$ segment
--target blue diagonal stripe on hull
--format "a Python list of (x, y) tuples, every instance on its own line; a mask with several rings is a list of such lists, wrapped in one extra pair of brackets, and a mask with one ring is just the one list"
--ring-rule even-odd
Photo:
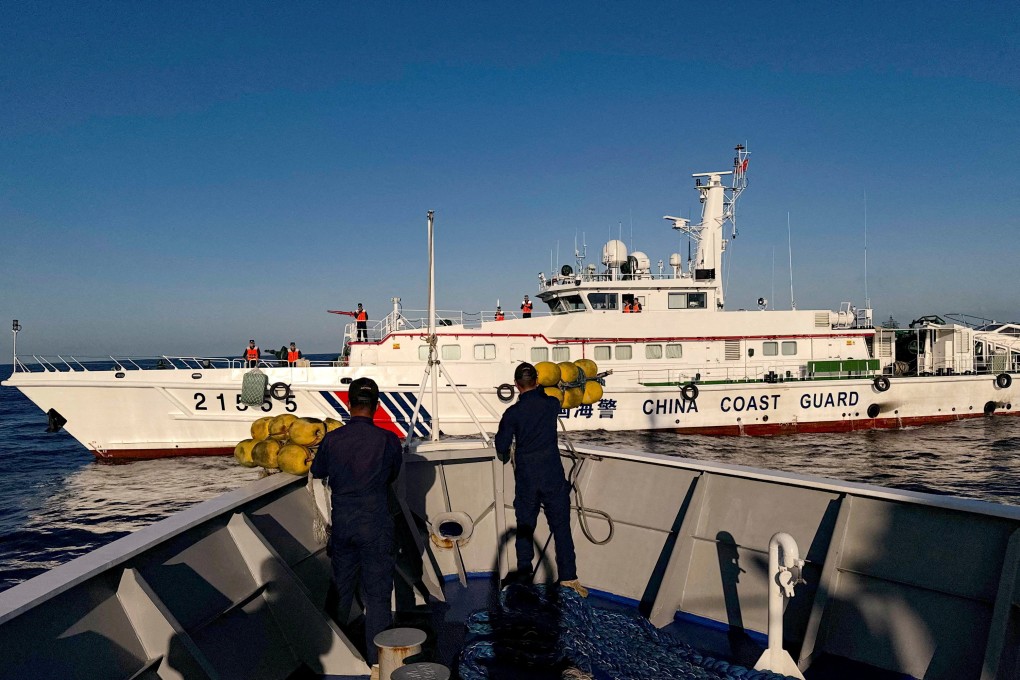
[[(413, 392), (405, 392), (403, 393), (391, 393), (390, 395), (406, 415), (408, 423), (413, 415), (414, 405), (418, 401)], [(419, 410), (419, 419), (416, 425), (416, 434), (427, 437), (430, 433), (431, 418), (425, 409), (422, 406)]]
[(331, 391), (320, 391), (320, 393), (326, 400), (329, 404), (338, 414), (344, 422), (348, 421), (350, 417), (348, 410), (340, 400)]
[[(414, 405), (417, 401), (412, 393), (399, 393), (399, 391), (389, 391), (389, 393), (380, 393), (379, 399), (394, 416), (394, 418), (405, 432), (411, 421), (411, 416), (414, 412)], [(414, 433), (420, 436), (428, 436), (429, 428), (424, 424), (432, 422), (425, 409), (418, 409), (418, 421), (415, 425)]]

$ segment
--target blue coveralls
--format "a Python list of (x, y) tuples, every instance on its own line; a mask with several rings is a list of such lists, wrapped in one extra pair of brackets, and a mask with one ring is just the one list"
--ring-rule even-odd
[(310, 468), (314, 478), (327, 478), (331, 489), (332, 513), (332, 565), (340, 616), (346, 616), (351, 608), (360, 569), (360, 581), (365, 594), (367, 662), (371, 664), (377, 663), (377, 651), (373, 642), (375, 636), (392, 625), (391, 599), (394, 567), (394, 522), (388, 510), (387, 490), (398, 475), (402, 461), (401, 445), (396, 435), (374, 425), (371, 418), (354, 416), (347, 425), (327, 433)]
[(560, 581), (577, 579), (575, 551), (570, 529), (570, 490), (560, 459), (557, 436), (559, 401), (548, 395), (539, 387), (521, 394), (519, 400), (504, 412), (495, 439), (497, 454), (506, 463), (512, 440), (516, 439), (515, 464), (515, 496), (514, 505), (517, 523), (516, 541), (517, 569), (520, 574), (532, 574), (534, 557), (533, 536), (540, 506), (544, 508), (547, 520), (554, 539), (558, 577)]

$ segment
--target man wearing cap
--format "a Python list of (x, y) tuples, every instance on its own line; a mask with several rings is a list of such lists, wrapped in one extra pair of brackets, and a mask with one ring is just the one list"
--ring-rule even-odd
[(248, 347), (242, 352), (242, 359), (246, 360), (248, 368), (253, 368), (257, 367), (260, 357), (260, 350), (256, 345), (254, 339), (250, 339)]
[(525, 295), (522, 304), (521, 303), (522, 318), (531, 318), (533, 308), (533, 304), (530, 300), (528, 295)]
[(496, 453), (504, 463), (509, 462), (512, 443), (516, 443), (514, 456), (515, 492), (514, 506), (517, 524), (515, 543), (517, 559), (517, 579), (529, 583), (533, 575), (534, 546), (533, 537), (540, 507), (544, 508), (547, 521), (554, 539), (557, 574), (561, 585), (573, 589), (583, 597), (588, 593), (578, 580), (574, 546), (570, 528), (570, 490), (560, 459), (557, 431), (560, 402), (538, 386), (536, 368), (528, 363), (520, 363), (515, 370), (514, 380), (520, 395), (518, 402), (508, 408), (502, 416), (495, 439)]
[(360, 583), (365, 595), (366, 620), (365, 627), (366, 659), (370, 665), (379, 662), (373, 641), (376, 635), (392, 625), (391, 598), (394, 564), (394, 522), (388, 510), (387, 492), (397, 477), (402, 463), (401, 445), (396, 435), (375, 425), (372, 420), (379, 401), (378, 385), (371, 378), (358, 378), (351, 383), (348, 391), (351, 417), (346, 426), (327, 433), (311, 466), (312, 477), (327, 479), (331, 490), (332, 512), (332, 570), (338, 597), (338, 613), (342, 624), (346, 624), (360, 575)]

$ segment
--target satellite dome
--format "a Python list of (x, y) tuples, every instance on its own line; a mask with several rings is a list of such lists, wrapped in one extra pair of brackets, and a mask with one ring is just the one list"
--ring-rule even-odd
[(628, 253), (626, 246), (623, 241), (617, 240), (611, 240), (603, 246), (602, 260), (603, 264), (612, 267), (618, 267), (627, 261)]

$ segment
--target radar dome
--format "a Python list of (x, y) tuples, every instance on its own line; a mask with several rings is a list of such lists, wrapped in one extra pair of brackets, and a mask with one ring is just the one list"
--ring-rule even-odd
[(669, 265), (674, 268), (681, 266), (682, 263), (680, 254), (676, 253), (672, 253), (669, 257)]
[(618, 267), (627, 261), (628, 253), (626, 246), (623, 241), (617, 240), (611, 240), (604, 245), (603, 249), (602, 260), (603, 264), (612, 267)]
[(634, 273), (648, 272), (650, 269), (650, 261), (647, 255), (640, 251), (633, 251), (630, 255), (636, 262), (636, 268)]

